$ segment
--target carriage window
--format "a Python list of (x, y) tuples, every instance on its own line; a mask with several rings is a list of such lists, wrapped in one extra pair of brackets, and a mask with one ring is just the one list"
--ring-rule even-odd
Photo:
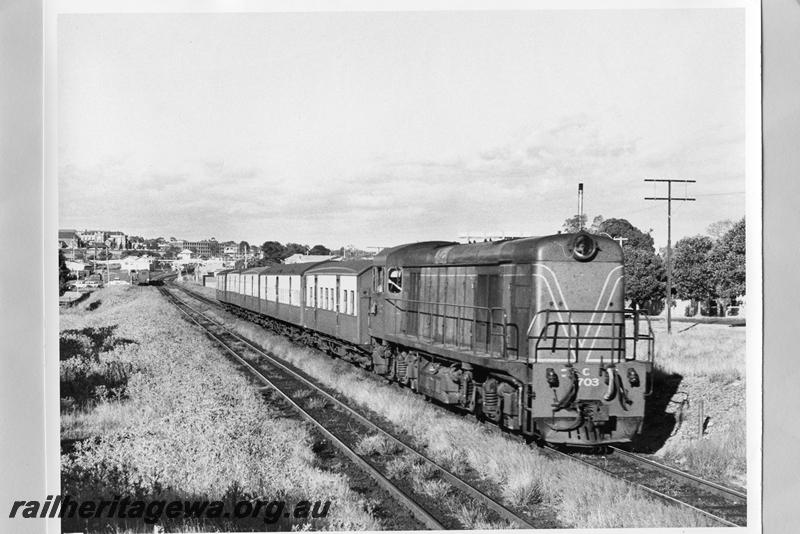
[(374, 288), (376, 293), (383, 293), (383, 267), (376, 267), (375, 269), (374, 284)]
[(388, 270), (388, 288), (389, 292), (394, 293), (400, 293), (402, 290), (402, 269), (394, 267)]

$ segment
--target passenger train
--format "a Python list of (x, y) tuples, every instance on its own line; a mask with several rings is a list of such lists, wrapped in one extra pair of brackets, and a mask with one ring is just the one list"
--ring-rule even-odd
[(628, 442), (643, 428), (646, 397), (651, 393), (654, 339), (647, 317), (624, 307), (623, 251), (617, 242), (606, 237), (583, 232), (469, 244), (436, 241), (408, 244), (382, 250), (374, 259), (282, 265), (223, 272), (217, 278), (217, 299), (231, 311), (300, 342), (355, 363), (402, 384), (435, 401), (495, 423), (508, 430), (549, 443), (583, 446)]

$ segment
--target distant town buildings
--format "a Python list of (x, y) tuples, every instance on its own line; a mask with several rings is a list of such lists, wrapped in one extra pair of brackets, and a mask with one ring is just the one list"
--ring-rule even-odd
[(80, 230), (77, 234), (81, 242), (87, 246), (103, 244), (110, 248), (119, 250), (128, 249), (127, 235), (119, 231), (97, 230)]
[(144, 255), (142, 256), (128, 256), (120, 260), (120, 268), (124, 270), (132, 271), (149, 270), (155, 258), (148, 255)]
[(79, 248), (81, 245), (81, 240), (80, 236), (76, 230), (70, 229), (59, 230), (58, 236), (59, 244), (59, 248)]
[(218, 255), (220, 251), (220, 246), (218, 242), (212, 238), (211, 240), (191, 241), (187, 241), (183, 243), (183, 248), (191, 251), (201, 257), (209, 258)]
[[(82, 270), (78, 265), (88, 268), (100, 265), (106, 268), (135, 271), (152, 269), (155, 262), (170, 262), (175, 269), (194, 265), (204, 274), (239, 265), (248, 266), (262, 259), (262, 248), (243, 241), (237, 242), (232, 240), (220, 242), (213, 238), (192, 241), (170, 237), (150, 238), (127, 234), (117, 230), (87, 229), (59, 229), (59, 246), (63, 251), (65, 259), (71, 262), (70, 267), (73, 271)], [(358, 257), (355, 247), (343, 247), (338, 255), (294, 254), (286, 259), (284, 263), (315, 262), (340, 259), (344, 257)]]

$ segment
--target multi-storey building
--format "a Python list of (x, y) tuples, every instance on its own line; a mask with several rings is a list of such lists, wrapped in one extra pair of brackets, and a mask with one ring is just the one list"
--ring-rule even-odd
[(190, 250), (195, 254), (201, 257), (208, 257), (217, 256), (219, 253), (219, 243), (215, 240), (204, 240), (192, 242), (193, 241), (184, 241), (184, 247)]
[(127, 249), (127, 235), (120, 231), (94, 230), (83, 230), (77, 233), (81, 241), (88, 245), (99, 244), (103, 243), (111, 248), (120, 249)]

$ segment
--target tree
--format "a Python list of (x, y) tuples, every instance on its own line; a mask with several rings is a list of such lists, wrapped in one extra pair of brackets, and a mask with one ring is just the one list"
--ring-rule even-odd
[(602, 215), (595, 216), (592, 221), (592, 225), (588, 228), (586, 227), (588, 220), (588, 215), (584, 213), (582, 217), (578, 214), (575, 215), (565, 220), (564, 224), (562, 226), (562, 231), (566, 233), (577, 233), (582, 229), (589, 233), (598, 233), (599, 227), (604, 219)]
[(621, 237), (626, 239), (623, 243), (624, 264), (626, 289), (626, 299), (630, 301), (632, 306), (638, 308), (662, 299), (666, 296), (666, 271), (662, 258), (656, 254), (652, 236), (648, 233), (643, 232), (625, 219), (596, 217), (593, 222), (594, 233), (605, 234), (613, 238)]
[(718, 241), (722, 237), (734, 226), (734, 222), (730, 219), (726, 219), (715, 222), (708, 226), (706, 232), (714, 241)]
[(62, 250), (59, 250), (58, 254), (59, 270), (59, 295), (62, 296), (67, 289), (68, 283), (69, 270), (66, 265), (66, 261)]
[(649, 250), (655, 253), (654, 241), (650, 233), (644, 233), (625, 219), (610, 218), (602, 221), (598, 226), (598, 233), (605, 233), (609, 235), (613, 238), (621, 237), (626, 238), (625, 247), (629, 247)]
[(714, 270), (710, 255), (715, 245), (709, 236), (695, 236), (680, 239), (676, 244), (672, 255), (673, 279), (673, 288), (678, 298), (699, 301), (707, 301), (716, 297)]
[(305, 255), (309, 253), (309, 246), (296, 243), (287, 243), (285, 246), (285, 250), (283, 258), (284, 259), (296, 254), (300, 254)]
[(565, 233), (575, 233), (579, 231), (586, 226), (589, 217), (585, 214), (582, 215), (576, 214), (575, 215), (565, 220), (564, 224), (562, 226), (562, 231)]
[(625, 269), (626, 299), (630, 300), (633, 307), (638, 309), (649, 303), (665, 298), (666, 292), (666, 273), (663, 262), (655, 252), (647, 249), (630, 247), (626, 245), (624, 249), (625, 255)]
[(238, 246), (238, 253), (241, 254), (248, 254), (250, 250), (250, 246), (248, 242), (246, 241), (241, 241)]
[(731, 228), (717, 241), (711, 254), (711, 261), (714, 268), (714, 280), (718, 296), (724, 298), (733, 298), (746, 294), (746, 232), (745, 217), (733, 224)]
[(636, 248), (625, 246), (625, 298), (631, 301), (631, 306), (638, 309), (650, 303), (663, 299), (667, 295), (666, 288), (667, 273), (664, 267), (664, 263), (656, 253), (646, 249)]
[(329, 255), (332, 253), (329, 249), (322, 245), (318, 244), (311, 248), (309, 252), (310, 255)]
[(266, 241), (261, 245), (262, 257), (266, 263), (281, 263), (284, 257), (285, 249), (281, 243), (274, 241)]
[(595, 233), (595, 234), (600, 232), (600, 227), (604, 221), (604, 219), (602, 215), (598, 215), (593, 219), (592, 224), (588, 231), (591, 233)]

